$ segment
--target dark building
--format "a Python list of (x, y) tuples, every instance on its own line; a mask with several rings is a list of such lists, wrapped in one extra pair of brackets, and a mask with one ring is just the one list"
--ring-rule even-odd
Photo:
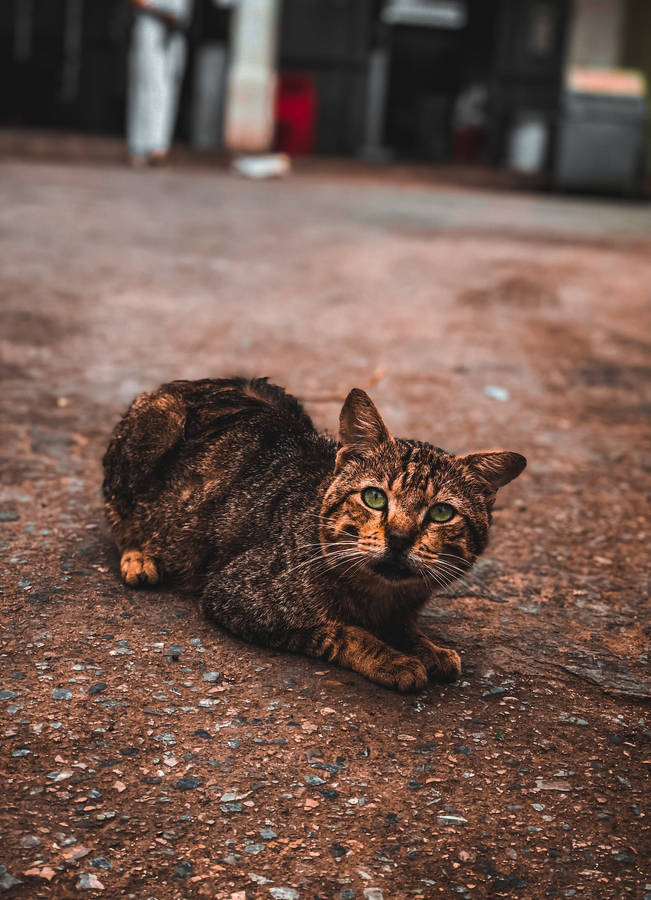
[[(507, 157), (509, 136), (522, 117), (535, 115), (553, 140), (574, 6), (583, 0), (404, 0), (284, 0), (279, 24), (278, 57), (282, 89), (303, 91), (303, 110), (310, 132), (303, 145), (321, 154), (383, 156), (423, 161), (478, 160), (500, 165)], [(0, 70), (5, 88), (0, 94), (0, 125), (52, 128), (118, 135), (124, 132), (126, 69), (131, 13), (127, 0), (5, 0), (0, 6)], [(207, 42), (223, 44), (227, 55), (231, 10), (213, 0), (197, 0), (189, 35), (190, 61), (176, 136), (187, 141), (191, 135), (191, 109), (197, 55)], [(639, 57), (640, 40), (627, 40)], [(637, 9), (637, 0), (629, 0), (629, 8)], [(281, 122), (279, 141), (286, 140)]]

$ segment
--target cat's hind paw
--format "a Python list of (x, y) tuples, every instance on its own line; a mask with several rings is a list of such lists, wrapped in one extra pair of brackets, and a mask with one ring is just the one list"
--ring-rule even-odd
[(124, 551), (121, 556), (120, 569), (123, 581), (129, 586), (134, 587), (157, 584), (160, 579), (160, 574), (156, 562), (152, 557), (148, 556), (140, 550), (132, 548)]

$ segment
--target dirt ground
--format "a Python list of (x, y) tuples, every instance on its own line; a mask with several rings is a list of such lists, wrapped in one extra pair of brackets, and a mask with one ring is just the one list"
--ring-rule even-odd
[[(648, 791), (649, 607), (648, 603), (651, 219), (649, 207), (386, 181), (381, 170), (366, 177), (314, 171), (273, 183), (248, 183), (226, 172), (179, 170), (141, 173), (110, 167), (2, 161), (0, 167), (2, 414), (0, 693), (0, 885), (10, 898), (183, 898), (368, 900), (503, 897), (650, 898)], [(241, 644), (202, 620), (192, 599), (169, 590), (134, 592), (121, 585), (100, 498), (100, 459), (115, 420), (136, 393), (171, 379), (238, 373), (268, 375), (304, 399), (319, 426), (335, 429), (340, 401), (351, 386), (367, 386), (394, 434), (428, 440), (457, 452), (503, 445), (530, 458), (525, 474), (500, 494), (490, 548), (467, 581), (434, 598), (424, 617), (432, 633), (462, 654), (464, 680), (414, 696), (395, 695), (337, 668)]]

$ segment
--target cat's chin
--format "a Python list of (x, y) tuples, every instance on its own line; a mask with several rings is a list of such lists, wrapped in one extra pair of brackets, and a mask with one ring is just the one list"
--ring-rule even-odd
[(370, 568), (373, 573), (387, 581), (395, 583), (413, 580), (419, 577), (418, 572), (411, 566), (407, 563), (393, 560), (382, 559), (374, 561), (370, 564)]

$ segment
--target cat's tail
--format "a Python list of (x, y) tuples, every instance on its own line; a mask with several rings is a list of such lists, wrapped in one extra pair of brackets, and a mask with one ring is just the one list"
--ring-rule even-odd
[(165, 456), (182, 440), (185, 431), (188, 409), (181, 396), (171, 391), (165, 385), (155, 391), (143, 393), (137, 396), (116, 426), (103, 459), (104, 474), (103, 491), (109, 518), (114, 526), (122, 519), (127, 517), (142, 485), (151, 479), (152, 474)]

